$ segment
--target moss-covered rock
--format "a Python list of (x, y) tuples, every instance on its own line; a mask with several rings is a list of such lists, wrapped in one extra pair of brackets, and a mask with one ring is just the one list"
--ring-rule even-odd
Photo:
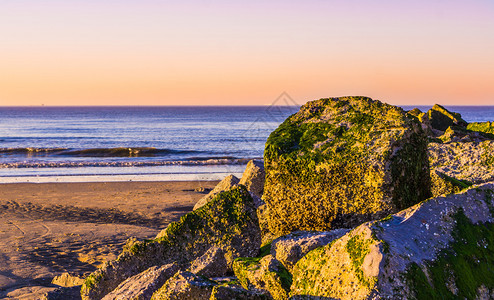
[(152, 295), (151, 300), (180, 300), (184, 299), (193, 300), (202, 300), (210, 298), (213, 288), (216, 284), (216, 283), (205, 278), (201, 277), (189, 272), (179, 271), (172, 277), (158, 290)]
[(233, 188), (237, 186), (239, 184), (239, 180), (236, 176), (232, 175), (228, 175), (221, 181), (217, 184), (213, 190), (212, 190), (206, 195), (199, 200), (198, 201), (194, 206), (193, 210), (196, 210), (203, 206), (207, 203), (213, 200), (215, 196), (222, 192), (228, 191)]
[(476, 131), (469, 130), (463, 127), (455, 126), (451, 126), (446, 129), (443, 134), (437, 137), (442, 143), (461, 142), (479, 142), (487, 140), (491, 140), (494, 139), (494, 135), (487, 133)]
[(296, 231), (284, 236), (278, 238), (271, 242), (270, 253), (279, 261), (281, 262), (288, 271), (292, 271), (294, 265), (304, 256), (313, 249), (323, 246), (332, 242), (332, 241), (341, 237), (349, 231), (348, 229), (335, 229), (335, 230), (323, 232), (301, 231)]
[(310, 252), (296, 264), (293, 270), (293, 283), (291, 289), (291, 295), (296, 297), (300, 295), (344, 299), (475, 299), (479, 294), (494, 290), (494, 183), (473, 187), (464, 192), (430, 199), (384, 219), (363, 224), (331, 244), (316, 249)]
[(407, 112), (408, 113), (420, 119), (423, 115), (424, 114), (419, 108), (415, 108)]
[(417, 119), (421, 124), (422, 129), (423, 129), (427, 136), (432, 137), (436, 136), (435, 135), (434, 131), (432, 128), (431, 123), (428, 117), (427, 113), (423, 113), (420, 109), (416, 108), (413, 109), (407, 112), (408, 114), (413, 116), (417, 118)]
[(451, 126), (455, 126), (466, 127), (468, 123), (462, 119), (461, 114), (453, 112), (451, 112), (442, 106), (437, 104), (435, 104), (426, 114), (423, 118), (425, 117), (429, 120), (431, 125), (433, 129), (436, 129), (442, 131), (448, 130), (446, 129)]
[(264, 292), (271, 297), (276, 300), (288, 299), (288, 294), (290, 290), (291, 282), (291, 274), (284, 268), (282, 264), (271, 255), (265, 255), (267, 256), (256, 258), (239, 258), (235, 260), (233, 268), (236, 276), (243, 287), (246, 289), (262, 292)]
[(266, 203), (265, 214), (270, 231), (277, 237), (296, 230), (310, 230), (321, 231), (342, 227), (351, 227), (405, 208), (425, 199), (430, 196), (430, 181), (427, 157), (427, 139), (417, 119), (400, 108), (364, 97), (344, 97), (324, 99), (308, 102), (298, 112), (287, 119), (269, 136), (264, 153), (266, 177), (263, 199)]
[(132, 242), (127, 244), (123, 251), (115, 261), (110, 261), (87, 277), (81, 291), (83, 299), (99, 299), (114, 289), (124, 280), (153, 266), (176, 262), (182, 270), (189, 267), (191, 261), (201, 256), (212, 246), (220, 247), (225, 254), (225, 258), (229, 267), (236, 257), (249, 257), (258, 255), (260, 244), (260, 233), (255, 205), (249, 193), (242, 185), (217, 195), (214, 199), (199, 209), (185, 215), (177, 222), (171, 223), (157, 239), (140, 242)]
[(473, 123), (469, 123), (467, 127), (467, 129), (472, 131), (488, 133), (489, 134), (494, 135), (494, 122), (475, 122)]
[(436, 196), (458, 193), (465, 189), (469, 188), (472, 184), (471, 182), (464, 180), (459, 180), (437, 171), (431, 171), (431, 190), (433, 197), (438, 197)]

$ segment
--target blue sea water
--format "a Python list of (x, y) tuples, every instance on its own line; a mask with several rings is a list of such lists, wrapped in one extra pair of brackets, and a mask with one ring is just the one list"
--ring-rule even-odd
[[(13, 182), (91, 181), (130, 180), (211, 180), (220, 179), (230, 173), (240, 175), (249, 159), (261, 159), (267, 137), (281, 122), (299, 109), (293, 106), (246, 106), (242, 107), (0, 107), (0, 183)], [(461, 113), (464, 119), (469, 122), (494, 121), (494, 106), (446, 106), (452, 111)], [(422, 111), (428, 110), (431, 106), (419, 106)], [(403, 106), (407, 111), (414, 106)]]
[(173, 180), (218, 179), (229, 173), (240, 175), (249, 159), (262, 159), (265, 142), (268, 136), (286, 117), (297, 111), (299, 107), (281, 106), (247, 106), (243, 107), (0, 107), (0, 182), (88, 181), (111, 180)]

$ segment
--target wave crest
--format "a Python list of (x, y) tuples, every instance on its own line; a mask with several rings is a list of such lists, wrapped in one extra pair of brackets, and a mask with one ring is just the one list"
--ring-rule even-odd
[(28, 147), (24, 148), (0, 148), (0, 154), (13, 155), (23, 155), (30, 156), (34, 155), (45, 156), (60, 156), (87, 157), (157, 157), (175, 154), (194, 154), (201, 153), (201, 151), (191, 150), (164, 149), (160, 149), (152, 147), (127, 147), (105, 148), (74, 149), (66, 148), (45, 148)]
[(215, 157), (211, 158), (204, 157), (206, 158), (202, 158), (191, 160), (176, 160), (162, 161), (140, 162), (134, 162), (130, 161), (122, 162), (24, 162), (4, 163), (0, 163), (0, 168), (66, 168), (89, 167), (141, 167), (154, 166), (181, 165), (185, 166), (212, 165), (240, 165), (247, 164), (249, 160), (256, 159), (263, 159), (261, 158), (232, 158), (228, 157), (224, 158)]

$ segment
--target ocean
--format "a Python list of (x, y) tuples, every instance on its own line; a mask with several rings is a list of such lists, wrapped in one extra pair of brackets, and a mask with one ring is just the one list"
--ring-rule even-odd
[(0, 107), (0, 183), (15, 182), (51, 182), (157, 180), (218, 180), (231, 173), (240, 176), (249, 159), (262, 159), (264, 145), (268, 136), (281, 122), (299, 109), (292, 106), (237, 106), (233, 107)]
[[(270, 133), (290, 115), (299, 110), (296, 106), (251, 106), (219, 107), (0, 107), (0, 183), (21, 182), (133, 181), (174, 180), (218, 180), (229, 174), (240, 176), (249, 159), (262, 159), (265, 142)], [(452, 111), (461, 113), (464, 119), (469, 122), (494, 121), (494, 106), (446, 106)], [(424, 112), (431, 106), (418, 106)], [(402, 106), (408, 111), (416, 106)]]

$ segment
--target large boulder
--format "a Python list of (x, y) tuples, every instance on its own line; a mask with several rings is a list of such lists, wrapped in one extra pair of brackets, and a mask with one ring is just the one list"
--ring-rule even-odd
[(335, 229), (335, 230), (323, 232), (300, 231), (296, 231), (284, 236), (280, 237), (272, 241), (270, 253), (279, 261), (281, 262), (288, 271), (292, 271), (294, 265), (304, 256), (313, 249), (326, 245), (332, 242), (332, 241), (341, 237), (349, 231), (348, 229)]
[(494, 181), (494, 141), (485, 141), (481, 142), (457, 142), (445, 144), (435, 143), (430, 143), (428, 149), (431, 172), (439, 172), (457, 180), (466, 181), (477, 184), (492, 181)]
[(310, 252), (296, 264), (293, 270), (293, 283), (291, 287), (291, 295), (296, 299), (309, 296), (334, 299), (476, 299), (494, 292), (494, 211), (494, 183), (474, 187), (462, 193), (430, 199), (379, 221), (368, 222), (356, 228), (331, 244), (316, 249)]
[(239, 183), (245, 186), (249, 192), (250, 192), (256, 197), (261, 198), (264, 190), (265, 176), (264, 166), (262, 161), (254, 160), (249, 161), (243, 174), (241, 179), (240, 179)]
[(430, 196), (430, 180), (427, 156), (427, 138), (417, 119), (400, 108), (364, 97), (344, 97), (324, 99), (308, 102), (298, 112), (287, 119), (270, 135), (266, 144), (264, 156), (266, 179), (263, 199), (266, 203), (264, 214), (270, 231), (277, 237), (296, 230), (308, 230), (323, 231), (335, 228), (352, 227), (369, 220), (380, 218), (420, 202)]
[(181, 269), (187, 269), (193, 260), (205, 254), (207, 250), (214, 246), (222, 249), (229, 268), (236, 257), (252, 257), (258, 254), (261, 240), (255, 204), (249, 193), (243, 186), (239, 186), (215, 196), (214, 199), (199, 209), (185, 215), (177, 222), (171, 223), (156, 239), (139, 242), (134, 241), (127, 244), (123, 251), (116, 260), (108, 262), (101, 268), (94, 272), (86, 278), (81, 291), (83, 299), (99, 299), (112, 291), (124, 280), (154, 266), (176, 262)]
[(207, 203), (211, 201), (217, 195), (222, 192), (227, 191), (235, 187), (239, 184), (239, 180), (236, 176), (232, 175), (228, 175), (221, 181), (216, 185), (214, 189), (210, 191), (207, 195), (201, 198), (194, 206), (193, 210), (196, 210), (203, 206)]

